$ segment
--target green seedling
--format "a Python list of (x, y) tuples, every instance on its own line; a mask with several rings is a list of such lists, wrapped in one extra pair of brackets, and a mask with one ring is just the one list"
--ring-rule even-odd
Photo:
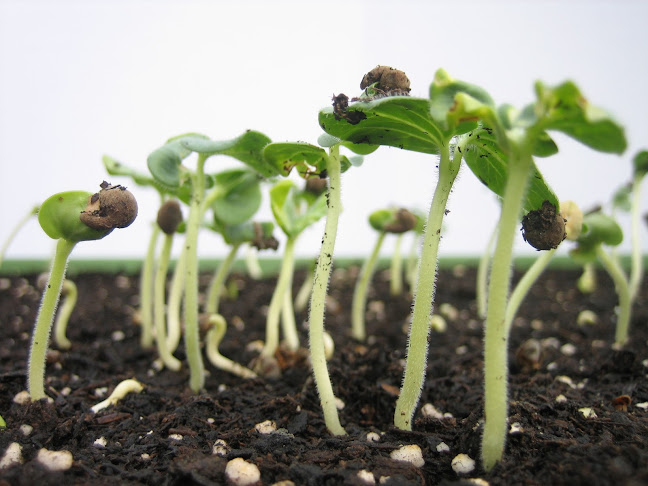
[[(347, 95), (335, 96), (333, 108), (320, 111), (319, 123), (326, 132), (340, 139), (355, 150), (364, 148), (367, 154), (379, 145), (386, 145), (439, 156), (439, 177), (428, 216), (414, 292), (415, 298), (409, 336), (405, 374), (394, 417), (395, 425), (402, 429), (410, 430), (413, 416), (418, 402), (424, 380), (428, 344), (429, 324), (435, 287), (439, 241), (447, 200), (458, 172), (462, 157), (461, 150), (454, 150), (453, 140), (458, 135), (470, 132), (478, 127), (474, 116), (464, 117), (463, 112), (472, 105), (493, 105), (490, 97), (483, 89), (467, 83), (451, 79), (445, 71), (439, 69), (430, 88), (430, 99), (403, 96), (405, 87), (409, 88), (409, 82), (402, 82), (400, 88), (395, 92), (391, 81), (384, 87), (379, 80), (367, 87), (364, 80), (360, 87), (367, 88), (364, 96), (358, 99), (357, 103), (350, 105)], [(380, 71), (390, 73), (380, 66), (366, 75), (371, 79), (375, 79)], [(375, 99), (371, 96), (376, 90), (381, 97)]]
[(627, 278), (617, 259), (613, 258), (604, 248), (604, 245), (613, 246), (619, 245), (623, 239), (623, 233), (619, 225), (612, 217), (599, 211), (585, 215), (583, 221), (583, 231), (577, 241), (578, 245), (571, 253), (572, 257), (580, 262), (592, 262), (598, 259), (613, 280), (619, 300), (619, 307), (615, 335), (615, 342), (619, 347), (627, 342), (631, 312), (631, 297), (629, 283)]
[[(190, 371), (190, 388), (197, 393), (204, 387), (204, 366), (200, 350), (200, 342), (198, 320), (198, 259), (197, 255), (198, 233), (206, 211), (222, 194), (217, 190), (207, 194), (208, 187), (214, 180), (205, 174), (205, 163), (212, 155), (228, 155), (246, 164), (264, 177), (271, 177), (279, 174), (279, 170), (265, 163), (261, 151), (270, 140), (263, 134), (253, 131), (248, 131), (233, 140), (215, 141), (203, 135), (197, 134), (188, 134), (175, 137), (149, 155), (147, 163), (152, 176), (159, 185), (177, 194), (178, 198), (189, 203), (189, 213), (186, 225), (186, 231), (181, 260), (183, 272), (185, 335), (185, 342)], [(191, 153), (197, 153), (196, 170), (191, 170), (182, 163)]]
[(294, 307), (295, 311), (300, 312), (304, 311), (306, 309), (310, 299), (313, 287), (314, 271), (316, 267), (316, 261), (315, 265), (309, 266), (306, 276), (296, 295), (294, 303)]
[(177, 200), (168, 200), (159, 208), (156, 223), (164, 235), (162, 248), (157, 261), (157, 267), (154, 284), (154, 307), (153, 311), (157, 347), (160, 358), (166, 367), (177, 372), (181, 367), (181, 362), (173, 356), (167, 345), (167, 326), (165, 310), (167, 273), (170, 259), (174, 236), (183, 219), (180, 205)]
[[(473, 103), (465, 114), (479, 118), (483, 124), (479, 131), (468, 135), (462, 147), (468, 166), (490, 189), (503, 198), (490, 274), (489, 282), (484, 344), (485, 390), (484, 410), (485, 420), (482, 444), (482, 464), (489, 471), (502, 457), (506, 437), (508, 406), (508, 357), (507, 348), (509, 330), (506, 324), (506, 310), (508, 305), (513, 243), (521, 210), (541, 210), (546, 200), (559, 211), (557, 199), (546, 186), (537, 182), (543, 180), (534, 165), (534, 156), (546, 157), (557, 152), (557, 147), (548, 134), (549, 131), (560, 131), (598, 151), (621, 154), (627, 147), (623, 131), (603, 110), (590, 105), (573, 83), (567, 82), (552, 88), (538, 82), (536, 86), (537, 101), (519, 111), (507, 105), (495, 109), (491, 106)], [(560, 234), (553, 240), (537, 239), (525, 231), (526, 240), (540, 250), (548, 250), (560, 244)]]
[(324, 321), (326, 293), (332, 267), (338, 221), (341, 209), (341, 173), (353, 164), (359, 164), (358, 159), (350, 159), (340, 155), (339, 140), (332, 137), (322, 136), (319, 140), (320, 146), (329, 147), (329, 153), (319, 147), (304, 143), (275, 143), (268, 145), (264, 151), (265, 158), (276, 167), (280, 167), (283, 175), (288, 175), (293, 168), (303, 177), (328, 175), (328, 190), (325, 197), (327, 207), (325, 228), (316, 269), (314, 274), (309, 316), (309, 342), (311, 362), (315, 381), (318, 391), (326, 425), (331, 434), (342, 435), (347, 434), (340, 423), (331, 382), (326, 363)]
[[(153, 221), (152, 229), (146, 254), (140, 274), (139, 317), (141, 330), (140, 343), (142, 347), (146, 349), (153, 346), (153, 313), (154, 303), (153, 299), (154, 287), (155, 256), (159, 239), (161, 235), (159, 225)], [(163, 204), (169, 193), (148, 174), (141, 173), (131, 168), (108, 155), (104, 155), (102, 159), (103, 165), (109, 175), (129, 178), (137, 185), (143, 187), (152, 187), (157, 191), (160, 198), (160, 204)]]
[(65, 350), (71, 348), (71, 343), (67, 337), (66, 332), (69, 319), (76, 304), (78, 297), (78, 291), (75, 283), (69, 279), (65, 279), (62, 286), (62, 292), (63, 300), (54, 323), (54, 340), (58, 348)]
[(419, 249), (421, 247), (424, 236), (426, 218), (424, 214), (417, 211), (416, 215), (418, 223), (414, 230), (414, 234), (407, 259), (406, 270), (406, 279), (410, 289), (414, 289), (418, 278), (418, 271)]
[(72, 191), (55, 194), (43, 202), (38, 213), (39, 223), (46, 234), (51, 238), (57, 240), (56, 251), (53, 259), (47, 284), (44, 291), (32, 336), (28, 367), (28, 391), (32, 400), (39, 400), (45, 398), (44, 381), (46, 354), (54, 315), (60, 296), (69, 256), (76, 244), (81, 241), (97, 240), (106, 236), (115, 228), (123, 228), (129, 226), (137, 216), (137, 203), (132, 194), (123, 187), (103, 182), (99, 193), (93, 194), (82, 191)]
[(354, 291), (352, 303), (352, 336), (357, 340), (362, 341), (366, 340), (365, 309), (368, 289), (377, 263), (380, 250), (386, 234), (391, 233), (399, 236), (417, 227), (417, 217), (410, 211), (404, 208), (398, 209), (386, 209), (375, 211), (369, 216), (369, 225), (378, 232), (377, 240), (370, 255), (365, 261), (361, 269)]
[(21, 218), (12, 230), (0, 249), (0, 266), (1, 266), (7, 251), (10, 245), (15, 238), (18, 233), (26, 224), (30, 219), (38, 214), (39, 206), (34, 206), (30, 211)]
[(219, 350), (219, 346), (226, 332), (227, 325), (224, 317), (219, 314), (211, 314), (208, 318), (209, 329), (206, 341), (206, 352), (209, 360), (215, 367), (244, 378), (254, 378), (257, 376), (255, 372), (244, 366), (222, 355)]
[[(326, 194), (315, 195), (305, 190), (298, 190), (296, 186), (291, 180), (286, 179), (278, 182), (270, 189), (270, 198), (271, 208), (276, 222), (287, 237), (277, 283), (268, 310), (266, 321), (266, 339), (261, 355), (265, 360), (273, 357), (279, 345), (279, 327), (280, 315), (283, 328), (283, 333), (288, 351), (296, 352), (300, 344), (296, 325), (292, 300), (292, 285), (294, 269), (294, 249), (298, 238), (304, 230), (322, 218), (326, 213)], [(273, 150), (271, 145), (267, 150)]]

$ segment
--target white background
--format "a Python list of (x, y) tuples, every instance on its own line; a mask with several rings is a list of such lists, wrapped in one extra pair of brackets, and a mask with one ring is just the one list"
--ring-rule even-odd
[[(631, 155), (648, 144), (648, 38), (645, 33), (648, 2), (612, 1), (419, 1), (390, 2), (222, 1), (18, 1), (0, 0), (0, 241), (4, 241), (13, 225), (33, 206), (54, 193), (67, 190), (98, 191), (98, 184), (107, 177), (100, 159), (104, 152), (144, 172), (147, 155), (171, 136), (190, 131), (202, 132), (215, 139), (231, 139), (249, 128), (264, 132), (274, 141), (306, 141), (315, 143), (321, 132), (316, 120), (319, 109), (330, 104), (332, 93), (358, 94), (363, 74), (380, 63), (405, 70), (412, 83), (412, 95), (425, 97), (436, 70), (442, 66), (454, 77), (484, 86), (497, 102), (521, 106), (533, 101), (533, 82), (538, 78), (552, 85), (572, 78), (591, 102), (610, 111), (625, 126), (630, 149), (622, 156), (599, 154), (556, 134), (561, 154), (536, 162), (561, 200), (574, 199), (584, 208), (609, 201), (613, 191), (631, 178)], [(366, 159), (364, 165), (343, 175), (343, 205), (336, 254), (347, 256), (367, 255), (375, 239), (366, 217), (374, 209), (397, 205), (427, 210), (437, 180), (434, 157), (383, 147)], [(494, 198), (464, 167), (450, 200), (440, 255), (477, 255), (482, 251), (499, 212)], [(141, 205), (136, 223), (99, 241), (78, 244), (74, 257), (139, 257), (144, 254), (157, 204), (157, 193), (114, 178), (110, 181), (130, 186)], [(33, 220), (19, 235), (8, 251), (7, 258), (49, 257), (53, 243)], [(317, 254), (323, 227), (322, 223), (301, 236), (297, 252), (303, 257)], [(224, 256), (226, 250), (219, 237), (202, 234), (199, 253), (206, 257)], [(216, 157), (207, 163), (208, 171), (236, 165)], [(517, 253), (533, 252), (518, 238)], [(648, 190), (644, 190), (643, 210), (648, 209)], [(262, 218), (271, 218), (266, 201)], [(394, 241), (387, 241), (383, 253), (387, 254)], [(645, 249), (648, 238), (644, 227), (642, 234)], [(626, 230), (628, 218), (620, 218)], [(627, 238), (621, 249), (629, 250)]]

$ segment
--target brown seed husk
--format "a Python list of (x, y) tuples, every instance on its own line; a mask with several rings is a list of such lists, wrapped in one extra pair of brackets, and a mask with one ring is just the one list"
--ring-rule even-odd
[(120, 185), (111, 185), (105, 181), (100, 186), (103, 188), (97, 193), (92, 195), (89, 199), (87, 207), (80, 215), (80, 220), (85, 224), (91, 228), (102, 231), (118, 228), (124, 228), (130, 225), (136, 218), (138, 211), (137, 203), (133, 194), (124, 187)]
[(175, 233), (178, 227), (183, 220), (183, 218), (179, 203), (175, 200), (169, 200), (162, 205), (158, 211), (157, 218), (157, 223), (165, 234), (171, 234)]
[(566, 237), (565, 225), (566, 221), (561, 214), (556, 211), (556, 207), (548, 201), (544, 201), (541, 209), (531, 211), (522, 219), (522, 234), (525, 241), (538, 250), (544, 250), (555, 249)]
[(378, 83), (376, 87), (388, 94), (395, 91), (404, 94), (410, 92), (410, 82), (406, 75), (403, 71), (387, 66), (377, 66), (365, 75), (360, 85), (360, 89), (364, 89), (375, 83)]

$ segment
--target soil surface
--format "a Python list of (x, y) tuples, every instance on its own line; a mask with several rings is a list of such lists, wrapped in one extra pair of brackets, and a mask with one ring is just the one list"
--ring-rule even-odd
[[(435, 308), (444, 303), (448, 331), (431, 333), (427, 378), (412, 433), (397, 430), (392, 425), (396, 397), (401, 380), (411, 296), (390, 297), (387, 273), (377, 273), (368, 299), (368, 342), (359, 345), (349, 337), (351, 298), (357, 268), (337, 269), (331, 279), (326, 325), (337, 346), (329, 367), (335, 392), (345, 405), (339, 414), (348, 436), (331, 436), (326, 430), (307, 360), (282, 358), (283, 374), (280, 379), (241, 379), (206, 364), (209, 373), (203, 394), (190, 393), (186, 365), (177, 373), (154, 366), (156, 351), (139, 348), (137, 276), (86, 274), (72, 276), (79, 289), (79, 301), (68, 328), (72, 349), (50, 351), (46, 377), (47, 393), (54, 401), (18, 405), (13, 397), (24, 389), (29, 340), (41, 296), (35, 285), (36, 276), (0, 278), (0, 413), (8, 425), (0, 433), (0, 457), (14, 441), (22, 446), (22, 464), (0, 469), (0, 485), (186, 485), (226, 485), (225, 467), (230, 459), (241, 458), (258, 466), (264, 486), (287, 479), (298, 485), (373, 484), (362, 480), (361, 470), (378, 484), (398, 485), (473, 484), (466, 481), (479, 478), (492, 485), (648, 485), (648, 289), (644, 283), (634, 311), (631, 327), (632, 342), (620, 350), (613, 347), (616, 295), (606, 274), (598, 273), (598, 290), (585, 296), (575, 288), (579, 271), (548, 271), (539, 279), (517, 314), (510, 341), (510, 430), (504, 461), (488, 474), (479, 468), (482, 407), (482, 325), (476, 314), (474, 270), (461, 268), (440, 271)], [(265, 314), (273, 289), (273, 279), (257, 281), (236, 274), (229, 279), (239, 288), (237, 300), (221, 300), (221, 311), (230, 324), (220, 352), (241, 363), (248, 364), (259, 354), (247, 344), (264, 338)], [(145, 389), (94, 415), (90, 408), (105, 398), (121, 380), (136, 377)], [(41, 449), (72, 452), (73, 465), (62, 473), (45, 470), (35, 458)], [(390, 452), (408, 443), (420, 446), (426, 464), (418, 467), (390, 459)], [(517, 351), (531, 337), (542, 347), (540, 362), (530, 362)], [(451, 462), (461, 452), (478, 461), (471, 473), (457, 474)], [(598, 318), (597, 324), (577, 325), (577, 317), (582, 310), (592, 310)], [(279, 432), (262, 435), (254, 426), (269, 419), (276, 423)], [(307, 343), (306, 313), (297, 313), (303, 343)], [(430, 403), (445, 417), (425, 416), (420, 409)], [(627, 394), (632, 403), (624, 411), (614, 399)], [(218, 438), (228, 444), (221, 456), (212, 452)], [(305, 276), (296, 274), (295, 292)], [(379, 434), (376, 442), (366, 439), (370, 432)], [(182, 346), (175, 355), (185, 360)], [(202, 277), (203, 291), (210, 278)]]

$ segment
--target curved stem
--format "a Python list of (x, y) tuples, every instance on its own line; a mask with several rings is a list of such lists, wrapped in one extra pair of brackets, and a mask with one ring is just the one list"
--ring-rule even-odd
[(175, 352), (179, 343), (181, 334), (181, 323), (180, 314), (185, 281), (185, 273), (186, 251), (184, 246), (176, 263), (169, 293), (167, 309), (167, 347), (170, 353)]
[(17, 234), (20, 230), (31, 218), (33, 216), (37, 215), (38, 213), (39, 206), (34, 206), (27, 214), (22, 217), (11, 231), (0, 250), (0, 266), (1, 266), (5, 256), (7, 250), (9, 246)]
[(28, 365), (28, 391), (32, 400), (36, 401), (46, 397), (44, 389), (44, 380), (46, 361), (46, 356), (52, 324), (60, 295), (69, 256), (76, 243), (63, 239), (59, 239), (57, 245), (48, 280), (42, 299), (32, 336)]
[(461, 156), (457, 154), (455, 160), (450, 159), (448, 144), (440, 148), (439, 179), (434, 192), (424, 235), (423, 246), (420, 258), (413, 310), (407, 349), (407, 357), (404, 377), (394, 416), (394, 425), (403, 430), (411, 430), (413, 416), (421, 393), (425, 375), (428, 345), (429, 323), (434, 297), (439, 244), (443, 219), (447, 201), (461, 162)]
[(54, 338), (57, 345), (60, 349), (68, 349), (71, 347), (71, 343), (66, 336), (66, 331), (69, 319), (76, 304), (78, 297), (78, 291), (76, 285), (71, 280), (65, 279), (63, 283), (62, 290), (64, 297), (54, 324)]
[(390, 267), (390, 294), (393, 296), (397, 296), (401, 294), (403, 290), (402, 260), (401, 249), (401, 245), (403, 234), (398, 234), (396, 240), (395, 247)]
[(631, 303), (630, 292), (628, 282), (623, 270), (616, 259), (607, 254), (601, 245), (596, 246), (596, 254), (605, 269), (613, 280), (619, 300), (619, 312), (617, 320), (615, 335), (615, 343), (620, 346), (627, 342), (631, 312)]
[(514, 318), (523, 300), (531, 287), (546, 268), (556, 251), (555, 248), (543, 252), (534, 262), (530, 268), (525, 273), (516, 286), (510, 297), (506, 308), (505, 325), (508, 333), (509, 332)]
[(154, 287), (154, 319), (156, 334), (156, 340), (158, 352), (162, 361), (166, 367), (174, 371), (178, 371), (181, 367), (181, 362), (172, 355), (167, 346), (167, 338), (166, 334), (167, 328), (165, 316), (165, 299), (167, 275), (168, 266), (170, 257), (173, 240), (173, 234), (166, 234), (164, 236), (162, 249), (158, 261)]
[(155, 253), (159, 236), (161, 231), (158, 225), (154, 224), (141, 273), (140, 278), (140, 308), (141, 330), (140, 344), (144, 348), (150, 348), (153, 344), (153, 278), (155, 266)]
[(289, 289), (292, 278), (294, 263), (294, 250), (296, 238), (292, 237), (288, 237), (285, 247), (280, 272), (268, 310), (266, 321), (266, 340), (261, 355), (267, 357), (274, 356), (279, 344), (279, 333), (280, 315), (286, 293)]
[(200, 347), (198, 316), (198, 293), (199, 285), (197, 248), (198, 234), (202, 216), (202, 203), (204, 195), (204, 165), (206, 157), (200, 153), (197, 163), (196, 173), (192, 175), (193, 188), (188, 219), (186, 227), (185, 247), (186, 251), (184, 311), (185, 323), (185, 342), (190, 371), (190, 389), (197, 393), (203, 388), (205, 379), (203, 362)]
[(225, 320), (221, 314), (211, 314), (208, 321), (211, 327), (207, 334), (206, 343), (206, 353), (209, 360), (215, 367), (234, 374), (244, 378), (253, 378), (257, 376), (254, 372), (238, 363), (231, 360), (221, 354), (218, 348), (221, 341), (225, 334), (227, 325)]
[(214, 275), (209, 288), (207, 302), (205, 310), (208, 315), (219, 313), (219, 304), (225, 282), (230, 272), (238, 251), (240, 247), (239, 243), (232, 245), (232, 246), (228, 254), (219, 267), (217, 271)]
[(326, 363), (324, 337), (324, 323), (325, 303), (328, 283), (333, 262), (333, 256), (339, 216), (341, 207), (340, 195), (341, 191), (341, 169), (339, 151), (339, 145), (331, 146), (327, 167), (329, 178), (328, 201), (328, 208), (322, 244), (314, 276), (313, 291), (311, 295), (311, 302), (309, 316), (309, 343), (311, 360), (315, 381), (318, 391), (327, 429), (333, 434), (342, 435), (347, 434), (340, 423), (331, 382)]
[(529, 172), (532, 166), (531, 152), (524, 141), (519, 151), (511, 154), (508, 173), (498, 226), (498, 236), (492, 261), (488, 291), (487, 314), (484, 339), (484, 378), (485, 382), (484, 403), (485, 420), (482, 441), (482, 460), (483, 466), (487, 472), (501, 459), (504, 449), (507, 428), (508, 408), (508, 331), (505, 321), (506, 310), (511, 274), (512, 253), (514, 240), (526, 190)]
[(363, 342), (366, 338), (365, 313), (367, 293), (369, 286), (378, 258), (379, 252), (384, 240), (386, 232), (382, 231), (379, 234), (371, 254), (365, 261), (361, 270), (359, 277), (355, 286), (352, 303), (352, 334), (355, 339)]

